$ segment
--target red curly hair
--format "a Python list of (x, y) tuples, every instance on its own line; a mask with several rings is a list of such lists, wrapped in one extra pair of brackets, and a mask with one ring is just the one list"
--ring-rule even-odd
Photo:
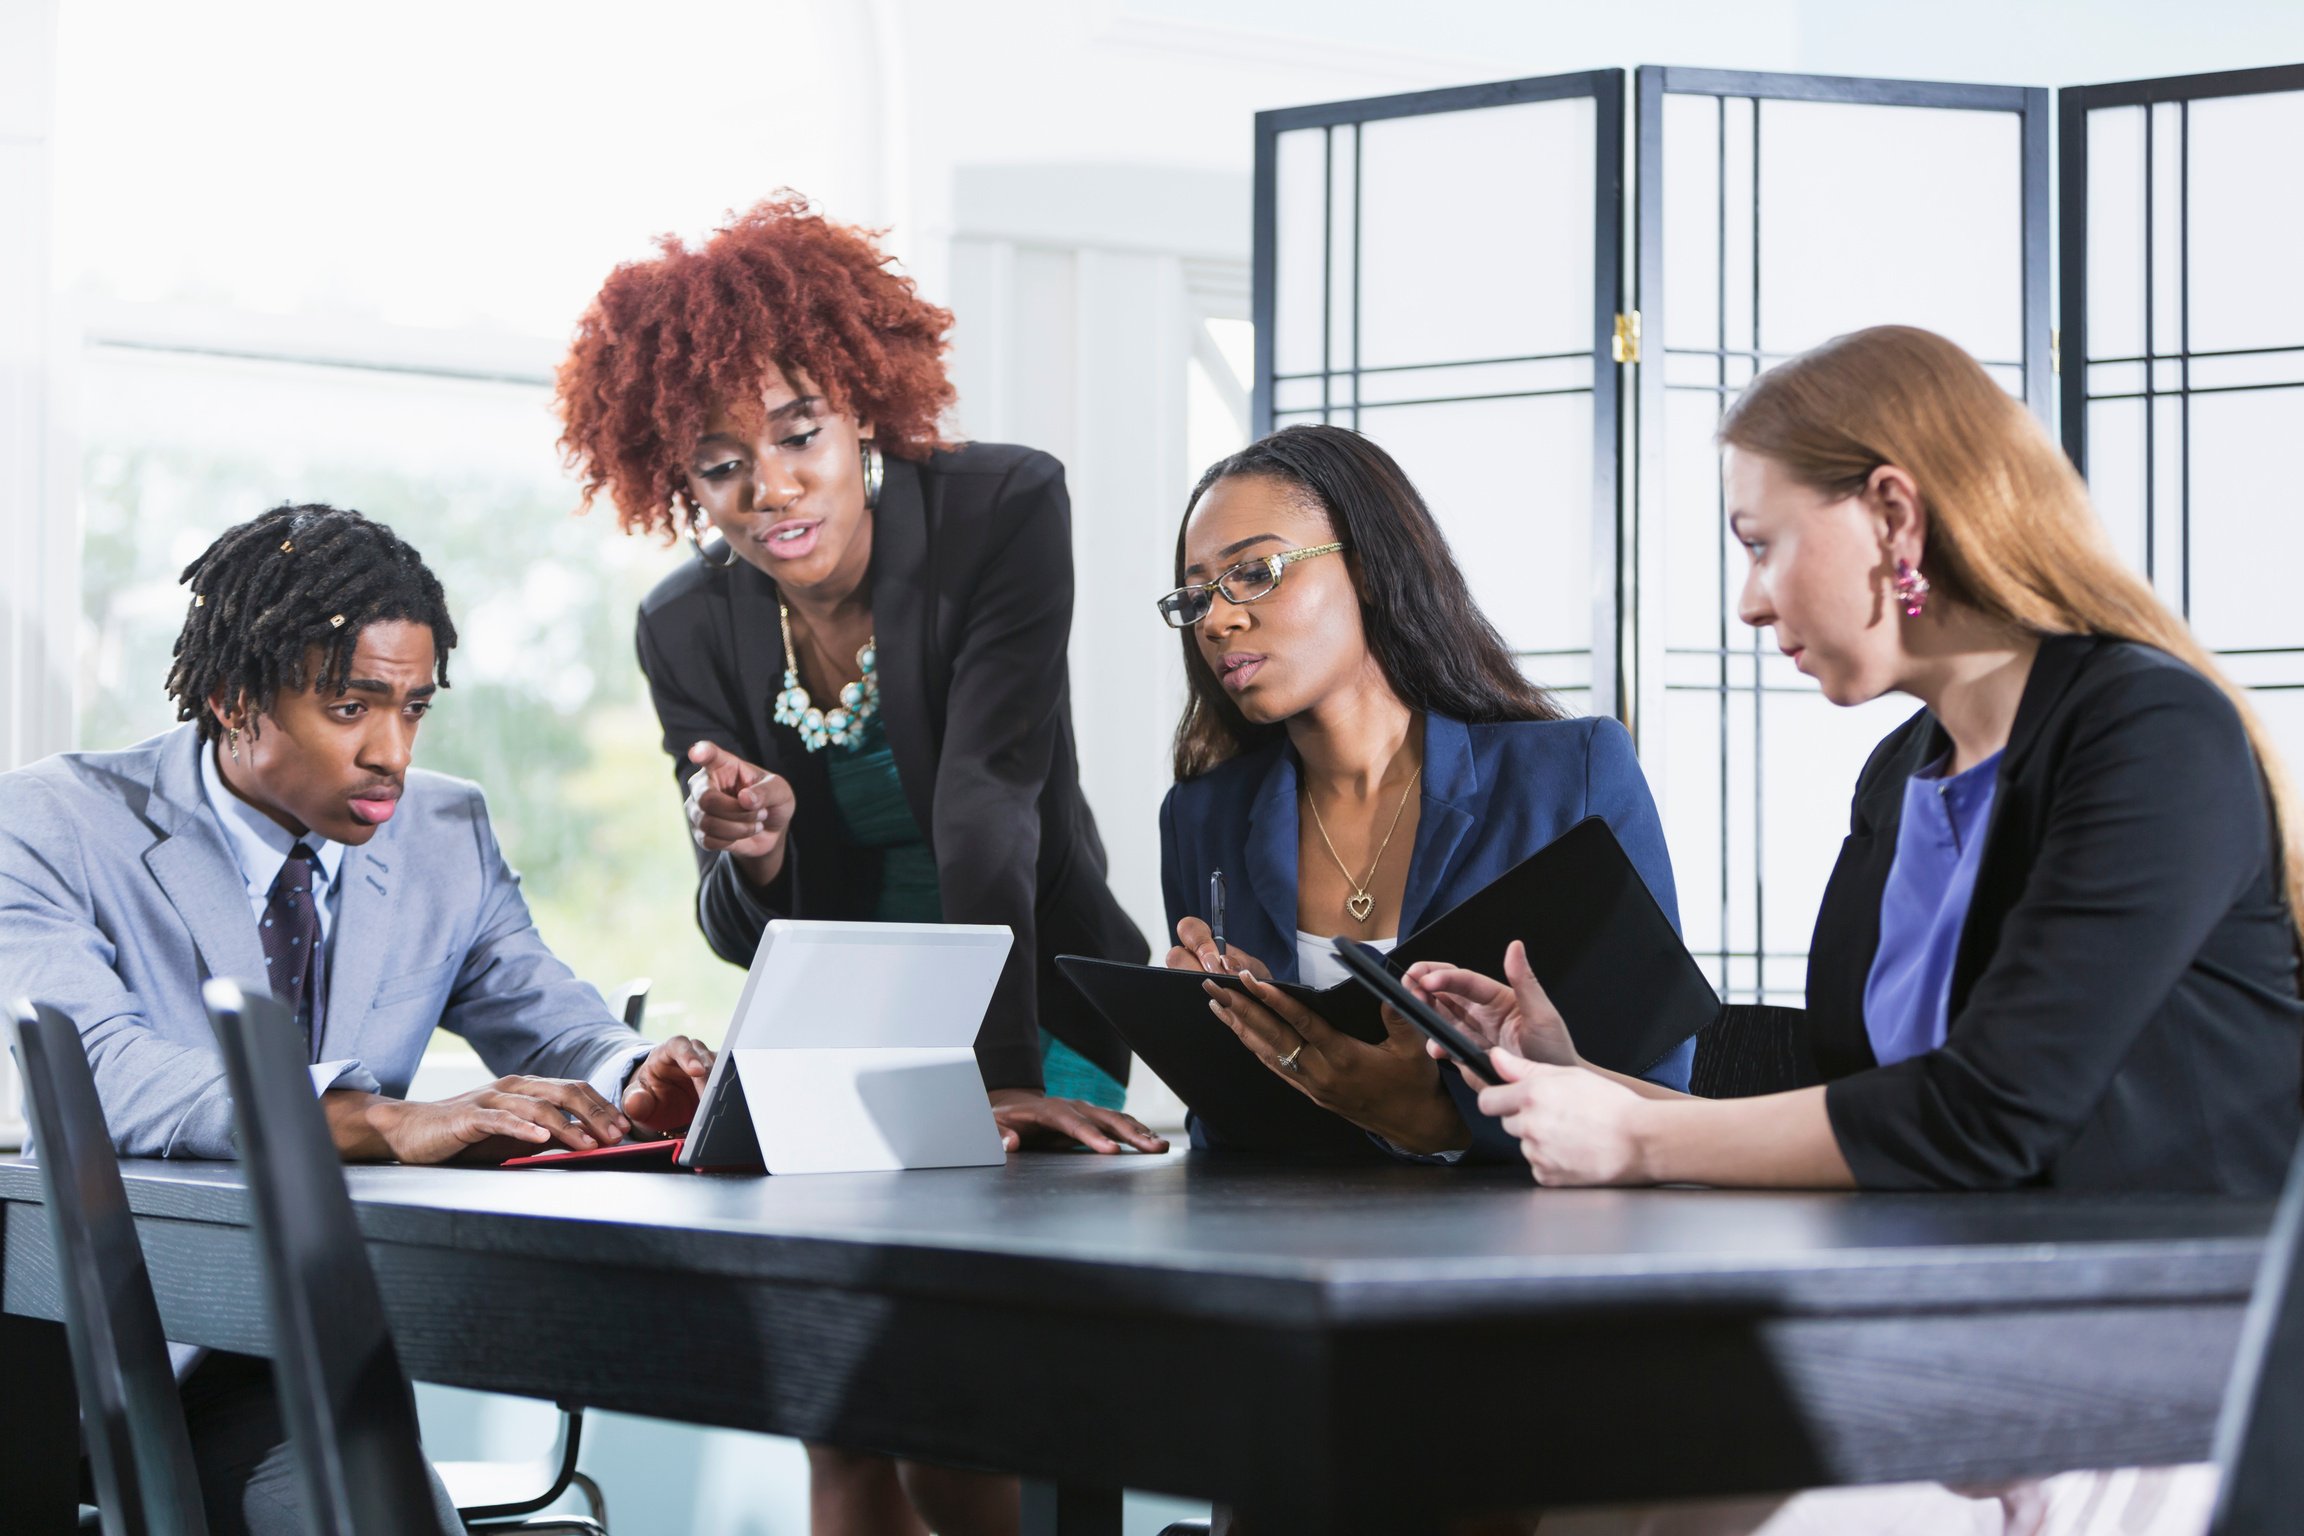
[(890, 270), (874, 231), (829, 221), (788, 188), (740, 215), (692, 249), (670, 234), (659, 239), (656, 258), (619, 264), (586, 312), (557, 375), (555, 403), (564, 427), (559, 447), (582, 477), (582, 511), (606, 489), (624, 530), (676, 536), (675, 497), (686, 492), (685, 458), (719, 402), (756, 402), (772, 373), (808, 375), (834, 410), (871, 423), (884, 453), (919, 460), (944, 444), (937, 423), (956, 396), (943, 363), (951, 312), (920, 299), (913, 281)]

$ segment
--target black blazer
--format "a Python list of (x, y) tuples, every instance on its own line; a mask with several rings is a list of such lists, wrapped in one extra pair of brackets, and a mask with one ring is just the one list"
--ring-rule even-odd
[(1950, 981), (1947, 1042), (1937, 1051), (1878, 1068), (1864, 1027), (1863, 1002), (1908, 778), (1950, 747), (1944, 730), (1923, 710), (1876, 748), (1856, 788), (1851, 829), (1823, 899), (1809, 961), (1805, 1033), (1837, 1140), (1860, 1186), (1889, 1189), (1979, 1189), (2017, 1186), (2275, 1195), (2299, 1133), (2304, 1032), (2296, 947), (2264, 785), (2236, 709), (2214, 684), (2164, 652), (2136, 644), (2083, 636), (2046, 639), (2031, 671), (2001, 764), (1985, 848)]
[[(1074, 599), (1068, 500), (1061, 464), (1044, 452), (999, 444), (969, 444), (917, 464), (890, 458), (875, 516), (870, 570), (883, 722), (910, 808), (933, 848), (946, 921), (1007, 924), (1017, 939), (975, 1046), (987, 1088), (1041, 1086), (1040, 1026), (1124, 1082), (1130, 1055), (1121, 1039), (1052, 968), (1059, 952), (1143, 962), (1148, 945), (1108, 889), (1106, 852), (1080, 787), (1068, 697), (1068, 641)], [(715, 952), (746, 966), (770, 917), (868, 920), (880, 887), (879, 853), (845, 840), (822, 760), (771, 715), (785, 664), (773, 581), (742, 561), (720, 570), (693, 561), (661, 582), (641, 604), (635, 639), (683, 801), (692, 743), (707, 739), (789, 780), (798, 801), (782, 873), (768, 889), (750, 887), (727, 855), (699, 852), (698, 922)]]

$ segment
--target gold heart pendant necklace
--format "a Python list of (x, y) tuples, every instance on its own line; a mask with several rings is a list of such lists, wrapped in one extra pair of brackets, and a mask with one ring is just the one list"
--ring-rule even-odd
[(1356, 922), (1366, 925), (1374, 909), (1375, 901), (1368, 888), (1373, 883), (1385, 852), (1404, 814), (1406, 805), (1416, 792), (1422, 770), (1420, 764), (1403, 795), (1366, 876), (1356, 881), (1336, 850), (1328, 834), (1308, 785), (1304, 786), (1304, 800), (1311, 809), (1316, 828), (1331, 857), (1353, 890), (1343, 904)]

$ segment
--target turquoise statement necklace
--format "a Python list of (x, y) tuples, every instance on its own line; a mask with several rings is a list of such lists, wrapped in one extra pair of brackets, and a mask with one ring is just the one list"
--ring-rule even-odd
[(839, 689), (839, 705), (829, 710), (819, 710), (799, 678), (787, 604), (779, 597), (779, 620), (786, 662), (781, 690), (776, 697), (773, 720), (797, 731), (807, 752), (814, 753), (831, 744), (852, 750), (862, 743), (866, 725), (878, 713), (879, 689), (876, 672), (876, 634), (855, 654), (861, 677)]

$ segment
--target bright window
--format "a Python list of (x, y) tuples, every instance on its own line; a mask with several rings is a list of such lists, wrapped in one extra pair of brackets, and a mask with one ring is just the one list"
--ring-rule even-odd
[(580, 522), (549, 406), (549, 374), (581, 310), (614, 263), (646, 255), (658, 231), (696, 233), (789, 183), (841, 216), (870, 222), (880, 215), (879, 74), (868, 8), (769, 0), (744, 7), (666, 0), (639, 26), (615, 6), (480, 7), (419, 0), (382, 12), (245, 0), (223, 18), (210, 8), (72, 0), (60, 12), (56, 156), (58, 279), (91, 343), (78, 362), (85, 563), (78, 738), (84, 748), (118, 747), (173, 723), (162, 685), (187, 598), (177, 574), (217, 531), (289, 498), (349, 505), (393, 524), (441, 575), (463, 638), (417, 763), (479, 780), (547, 941), (604, 991), (642, 973), (655, 979), (649, 1028), (718, 1038), (743, 977), (707, 950), (693, 923), (693, 860), (631, 643), (635, 603), (683, 555), (617, 534), (607, 508)]
[(121, 746), (174, 724), (162, 686), (187, 599), (179, 573), (223, 529), (283, 500), (335, 502), (387, 521), (421, 551), (445, 586), (462, 639), (418, 749), (417, 765), (478, 780), (547, 942), (606, 992), (639, 974), (656, 980), (649, 1027), (718, 1039), (742, 976), (710, 953), (692, 925), (694, 871), (667, 759), (632, 651), (632, 615), (642, 594), (686, 553), (618, 535), (605, 508), (582, 520), (553, 454), (548, 395), (543, 387), (99, 347), (85, 359), (84, 589), (80, 734), (86, 747)]

